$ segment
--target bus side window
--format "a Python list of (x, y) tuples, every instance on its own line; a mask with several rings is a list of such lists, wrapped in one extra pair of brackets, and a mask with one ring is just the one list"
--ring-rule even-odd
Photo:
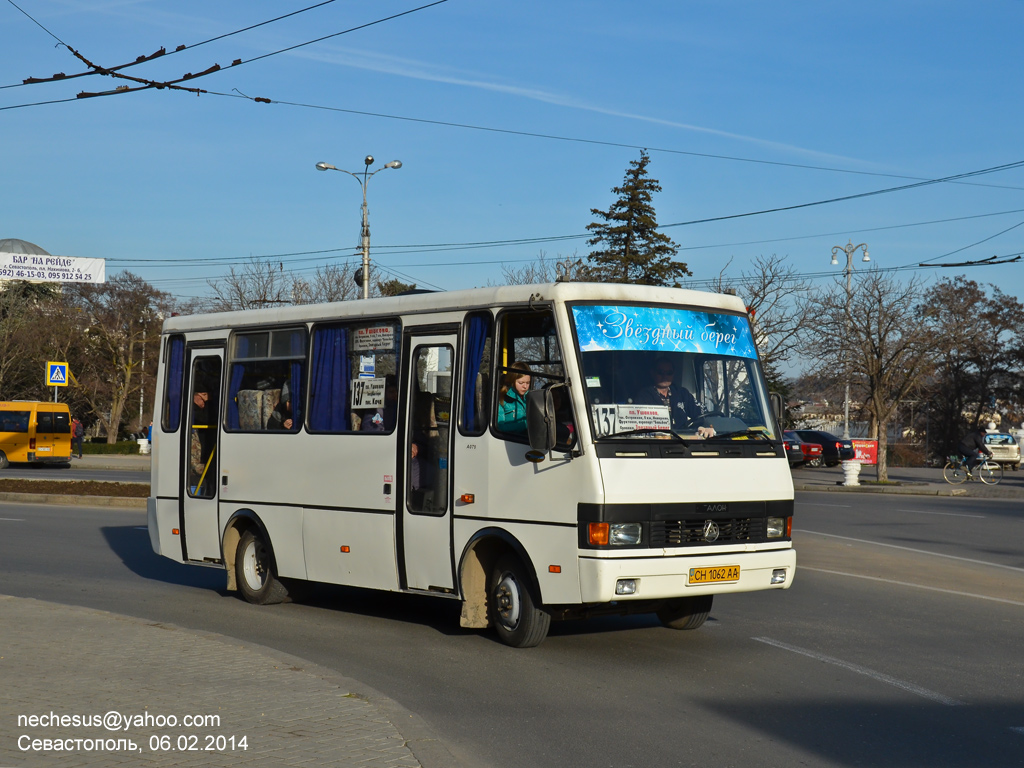
[(396, 426), (398, 405), (397, 364), (401, 329), (397, 320), (384, 320), (342, 325), (318, 325), (313, 329), (308, 426), (311, 432), (332, 433), (364, 432), (368, 434), (392, 434)]
[(226, 425), (229, 431), (255, 432), (268, 430), (290, 432), (297, 432), (302, 424), (306, 361), (306, 329), (302, 327), (236, 334), (232, 337)]
[(460, 431), (467, 436), (480, 436), (486, 429), (491, 397), (490, 378), (491, 365), (493, 357), (493, 318), (490, 312), (473, 312), (467, 316), (465, 324), (465, 363), (463, 367), (464, 375), (462, 390), (462, 417), (460, 423)]
[(166, 358), (166, 378), (164, 390), (165, 394), (161, 425), (165, 432), (176, 432), (179, 428), (181, 417), (182, 393), (184, 374), (184, 362), (185, 342), (183, 336), (177, 335), (169, 337), (165, 350)]

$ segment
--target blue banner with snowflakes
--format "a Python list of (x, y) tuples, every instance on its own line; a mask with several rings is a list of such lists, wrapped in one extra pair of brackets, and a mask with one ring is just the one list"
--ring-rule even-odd
[(756, 358), (757, 354), (748, 319), (743, 316), (662, 307), (577, 305), (572, 308), (580, 349), (585, 352), (590, 351), (633, 350), (668, 352), (686, 352), (727, 355), (745, 358)]

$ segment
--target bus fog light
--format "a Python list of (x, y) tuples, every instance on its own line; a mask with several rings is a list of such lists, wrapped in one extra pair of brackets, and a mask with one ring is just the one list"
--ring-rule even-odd
[(786, 569), (774, 569), (772, 573), (770, 584), (775, 585), (784, 583), (786, 580)]
[(616, 581), (615, 592), (616, 595), (631, 595), (637, 593), (638, 585), (638, 580), (634, 579), (620, 579)]
[(783, 537), (785, 534), (785, 518), (779, 517), (767, 517), (767, 538), (774, 538)]
[(641, 527), (640, 523), (614, 523), (610, 525), (610, 545), (636, 545), (640, 543), (641, 539)]

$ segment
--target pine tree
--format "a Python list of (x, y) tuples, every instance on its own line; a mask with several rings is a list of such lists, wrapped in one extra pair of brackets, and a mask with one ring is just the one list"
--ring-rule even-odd
[(631, 161), (622, 186), (611, 189), (619, 197), (607, 211), (591, 209), (593, 215), (604, 220), (586, 225), (594, 235), (587, 243), (592, 246), (603, 245), (604, 249), (592, 251), (588, 256), (591, 278), (595, 281), (679, 287), (679, 277), (691, 274), (686, 264), (673, 259), (679, 247), (670, 237), (658, 231), (655, 212), (652, 202), (652, 193), (662, 191), (658, 180), (647, 177), (647, 169), (650, 159), (645, 151), (641, 151), (640, 160)]

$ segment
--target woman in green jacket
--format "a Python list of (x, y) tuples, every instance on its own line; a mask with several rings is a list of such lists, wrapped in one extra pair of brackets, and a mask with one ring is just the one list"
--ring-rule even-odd
[(523, 434), (527, 433), (526, 410), (526, 393), (530, 390), (531, 380), (531, 373), (521, 368), (514, 368), (505, 374), (505, 379), (499, 395), (499, 405), (497, 426), (500, 431), (516, 434)]

